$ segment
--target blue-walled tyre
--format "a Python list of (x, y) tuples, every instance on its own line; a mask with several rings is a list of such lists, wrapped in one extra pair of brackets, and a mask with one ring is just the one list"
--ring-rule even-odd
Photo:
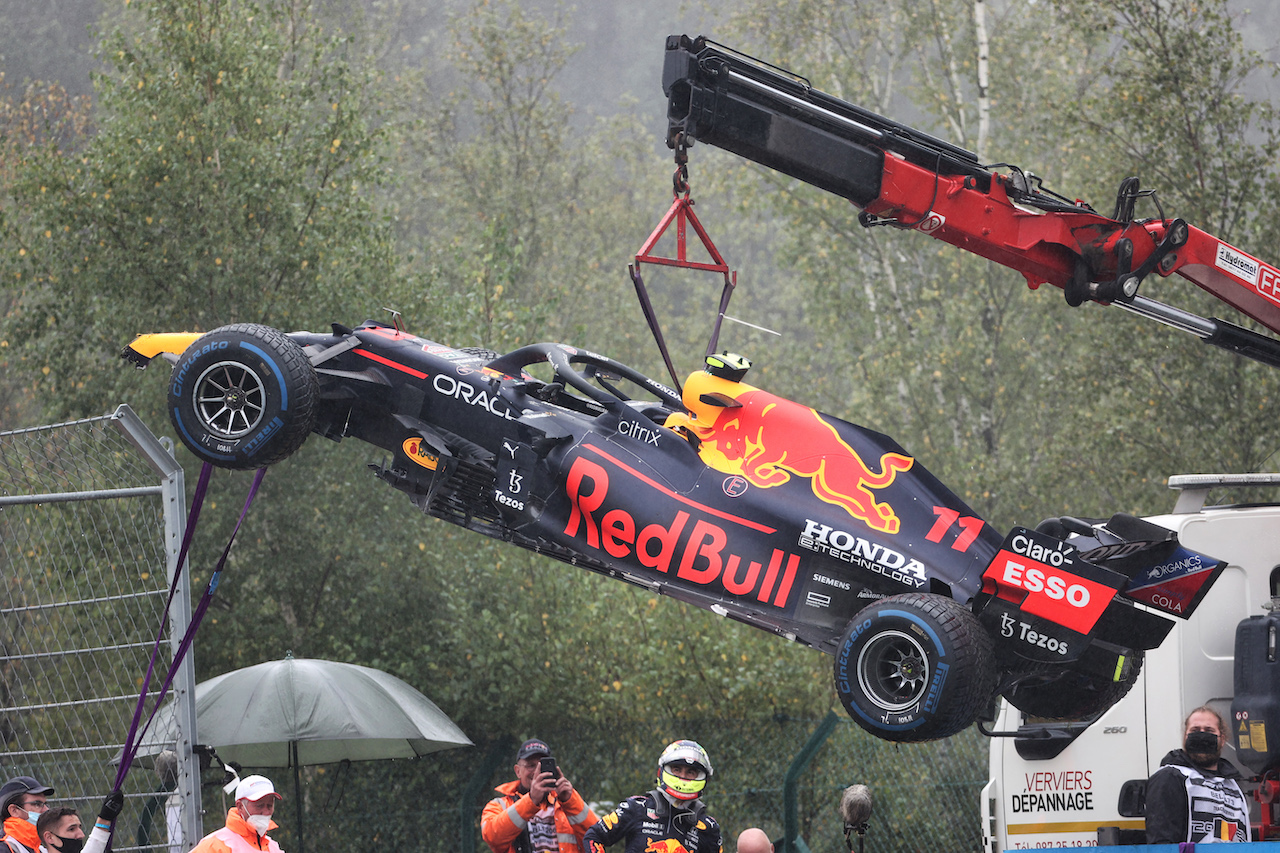
[(877, 601), (855, 615), (836, 648), (834, 671), (836, 692), (849, 716), (870, 733), (890, 741), (915, 742), (950, 737), (971, 725), (991, 702), (997, 680), (992, 640), (976, 617), (965, 607), (944, 596), (921, 593), (906, 593)]
[(253, 324), (238, 324), (219, 328), (197, 339), (179, 358), (171, 377), (168, 395), (169, 414), (182, 442), (201, 460), (223, 468), (254, 469), (276, 464), (300, 448), (316, 423), (319, 391), (315, 370), (300, 345), (275, 328)]

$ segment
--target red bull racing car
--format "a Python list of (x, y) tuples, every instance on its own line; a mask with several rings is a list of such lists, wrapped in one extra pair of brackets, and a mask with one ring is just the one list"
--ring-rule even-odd
[[(374, 472), (430, 515), (732, 618), (833, 655), (835, 689), (851, 718), (878, 737), (906, 742), (946, 737), (985, 717), (999, 694), (1033, 717), (1085, 719), (1100, 715), (1133, 685), (1146, 651), (1159, 645), (1176, 617), (1190, 616), (1225, 565), (1183, 547), (1171, 531), (1125, 514), (1105, 519), (1054, 518), (1001, 535), (890, 437), (827, 415), (747, 383), (747, 360), (708, 349), (707, 363), (677, 390), (602, 355), (554, 342), (527, 346), (505, 355), (428, 341), (391, 324), (371, 321), (322, 333), (284, 332), (258, 325), (227, 326), (207, 334), (142, 335), (123, 354), (141, 368), (162, 355), (172, 363), (168, 408), (181, 440), (201, 460), (227, 468), (260, 468), (287, 458), (314, 432), (331, 439), (358, 438), (391, 454)], [(806, 80), (700, 38), (668, 38), (663, 85), (668, 97), (668, 142), (677, 154), (676, 192), (687, 194), (687, 149), (696, 139), (720, 147), (846, 198), (861, 209), (862, 224), (916, 230), (1020, 271), (1031, 286), (1060, 286), (1072, 306), (1089, 300), (1114, 305), (1196, 335), (1213, 346), (1280, 367), (1280, 341), (1218, 319), (1201, 318), (1138, 294), (1146, 279), (1178, 273), (1275, 331), (1280, 331), (1280, 271), (1178, 219), (1136, 219), (1137, 180), (1122, 185), (1112, 218), (1045, 190), (1031, 173), (983, 166), (974, 154), (813, 89)], [(674, 376), (637, 272), (632, 272), (643, 307)]]
[(892, 439), (749, 385), (745, 358), (715, 355), (677, 391), (600, 354), (553, 342), (528, 346), (504, 355), (431, 342), (383, 322), (319, 333), (280, 331), (260, 325), (233, 325), (205, 334), (142, 334), (122, 354), (140, 368), (163, 356), (173, 363), (167, 399), (172, 421), (183, 443), (201, 460), (232, 469), (260, 468), (287, 458), (314, 432), (331, 439), (358, 438), (391, 454), (374, 472), (430, 515), (732, 618), (834, 655), (836, 690), (852, 718), (882, 738), (910, 741), (948, 737), (979, 719), (1001, 692), (1029, 712), (1046, 716), (1100, 713), (1131, 686), (1147, 649), (1157, 646), (1172, 623), (1135, 601), (1188, 615), (1223, 565), (1181, 548), (1171, 532), (1124, 515), (1103, 522), (1062, 519), (1002, 536)]

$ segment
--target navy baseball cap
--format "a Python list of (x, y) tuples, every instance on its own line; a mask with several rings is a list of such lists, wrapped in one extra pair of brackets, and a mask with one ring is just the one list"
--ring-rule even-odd
[(516, 761), (520, 761), (533, 756), (549, 756), (552, 754), (550, 749), (544, 741), (537, 739), (531, 739), (524, 742), (519, 749), (516, 755)]
[(10, 779), (0, 786), (0, 808), (7, 814), (8, 806), (22, 796), (30, 794), (49, 796), (54, 794), (54, 788), (43, 785), (32, 776), (18, 776)]

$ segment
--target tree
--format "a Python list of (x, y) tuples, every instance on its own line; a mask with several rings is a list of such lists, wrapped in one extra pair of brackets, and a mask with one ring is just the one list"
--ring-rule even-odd
[[(1090, 74), (1080, 77), (1078, 93), (1060, 113), (1064, 127), (1092, 141), (1090, 190), (1100, 196), (1127, 175), (1140, 175), (1145, 188), (1158, 194), (1140, 202), (1139, 216), (1175, 215), (1274, 264), (1278, 205), (1276, 155), (1280, 147), (1280, 119), (1273, 105), (1245, 97), (1243, 85), (1266, 71), (1259, 55), (1244, 48), (1238, 25), (1225, 2), (1125, 2), (1102, 4), (1069, 1), (1058, 4), (1063, 17), (1096, 46)], [(1121, 504), (1150, 511), (1167, 502), (1162, 476), (1181, 470), (1254, 471), (1273, 467), (1279, 440), (1280, 391), (1275, 370), (1204, 346), (1189, 336), (1127, 317), (1111, 318), (1090, 330), (1090, 346), (1080, 353), (1077, 409), (1089, 437), (1072, 467)], [(1206, 316), (1219, 316), (1256, 329), (1254, 324), (1182, 280), (1153, 276), (1143, 285), (1142, 294)]]
[[(42, 145), (68, 145), (84, 137), (90, 126), (90, 108), (86, 98), (70, 96), (62, 86), (56, 83), (31, 82), (19, 88), (11, 86), (0, 72), (0, 187), (12, 186), (17, 165), (21, 163), (27, 151)], [(0, 367), (4, 370), (0, 383), (0, 424), (34, 423), (41, 409), (30, 385), (23, 348), (0, 332)], [(19, 290), (6, 287), (9, 282), (0, 277), (0, 317), (7, 317), (18, 300)], [(0, 199), (0, 233), (6, 232), (9, 226), (21, 213), (10, 200)]]
[[(1036, 390), (1051, 387), (1069, 341), (1054, 331), (1066, 307), (1027, 291), (1022, 277), (915, 234), (860, 227), (852, 205), (756, 169), (757, 196), (785, 221), (784, 258), (808, 282), (805, 321), (821, 332), (823, 367), (805, 380), (819, 407), (890, 433), (999, 527), (1043, 511), (1047, 494), (1058, 498), (1058, 483), (1044, 483), (1043, 460), (1065, 411), (1050, 397), (1036, 398)], [(1045, 163), (1035, 171), (1053, 171), (1063, 159), (1051, 133), (1024, 120), (1037, 103), (1050, 103), (1063, 95), (1062, 57), (1039, 49), (1032, 34), (1044, 26), (1039, 5), (1018, 2), (1002, 3), (985, 30), (990, 33), (989, 82), (978, 85), (978, 41), (971, 2), (939, 2), (913, 5), (812, 2), (803, 3), (805, 17), (814, 23), (812, 38), (802, 44), (785, 36), (780, 21), (795, 11), (789, 4), (759, 3), (737, 18), (744, 36), (766, 60), (807, 75), (815, 86), (875, 111), (932, 131), (968, 148), (981, 146), (1004, 161)]]
[[(296, 456), (272, 469), (232, 557), (196, 661), (203, 676), (284, 654), (335, 657), (378, 666), (424, 686), (467, 727), (528, 726), (532, 721), (611, 712), (639, 715), (713, 710), (743, 700), (758, 708), (799, 709), (829, 701), (826, 658), (714, 617), (423, 517), (402, 497), (360, 470), (382, 455), (355, 441), (336, 446), (314, 438)], [(638, 143), (614, 136), (615, 124), (574, 139), (574, 161), (567, 161), (551, 127), (563, 110), (539, 80), (554, 70), (560, 37), (544, 20), (523, 18), (517, 8), (480, 2), (474, 14), (459, 19), (458, 78), (486, 82), (471, 93), (446, 99), (484, 119), (445, 118), (428, 127), (412, 185), (423, 198), (394, 197), (405, 243), (425, 237), (417, 281), (427, 285), (419, 295), (396, 289), (410, 326), (448, 344), (490, 343), (506, 347), (580, 328), (602, 349), (625, 328), (605, 306), (627, 299), (626, 317), (634, 317), (615, 232), (620, 226), (637, 230), (624, 246), (638, 246), (651, 214), (631, 209), (626, 188)], [(218, 475), (201, 542), (225, 540), (247, 484), (245, 475)], [(619, 274), (596, 282), (590, 271), (617, 257)], [(673, 687), (665, 662), (678, 660), (684, 677)], [(194, 564), (202, 581), (211, 567), (207, 558)], [(557, 318), (548, 306), (574, 306)], [(345, 295), (358, 308), (366, 293)], [(687, 627), (676, 633), (663, 629), (671, 621)]]
[(402, 239), (420, 247), (430, 283), (418, 304), (429, 304), (429, 336), (443, 341), (460, 334), (473, 336), (468, 342), (501, 350), (532, 341), (556, 339), (599, 348), (626, 360), (635, 352), (639, 329), (625, 272), (626, 255), (641, 244), (650, 215), (636, 200), (648, 174), (660, 175), (661, 163), (652, 164), (650, 140), (632, 117), (620, 117), (574, 129), (573, 108), (558, 96), (554, 82), (575, 48), (561, 10), (539, 17), (511, 0), (480, 0), (452, 19), (444, 60), (449, 73), (435, 76), (452, 84), (426, 99), (419, 110), (428, 117), (420, 137), (408, 144), (402, 164), (406, 190), (397, 207)]
[(106, 381), (85, 382), (85, 376), (101, 376), (120, 344), (122, 316), (140, 326), (205, 330), (242, 319), (288, 327), (329, 319), (354, 297), (365, 303), (395, 287), (396, 263), (388, 226), (377, 210), (370, 192), (385, 181), (387, 125), (380, 122), (377, 78), (351, 39), (328, 32), (310, 4), (158, 1), (137, 4), (130, 18), (104, 41), (100, 53), (112, 70), (95, 78), (98, 92), (97, 131), (88, 137), (48, 140), (25, 149), (7, 186), (11, 218), (6, 224), (5, 281), (20, 292), (6, 320), (7, 337), (23, 344), (49, 408), (60, 413), (95, 411), (119, 394), (118, 369)]

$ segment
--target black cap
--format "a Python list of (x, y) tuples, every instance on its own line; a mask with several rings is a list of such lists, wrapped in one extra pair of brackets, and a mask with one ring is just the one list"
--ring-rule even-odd
[(3, 817), (7, 817), (8, 806), (24, 795), (32, 794), (48, 796), (54, 794), (54, 788), (43, 785), (32, 776), (18, 776), (10, 779), (0, 786), (0, 808), (4, 813)]
[(516, 762), (534, 756), (549, 756), (552, 754), (548, 745), (543, 741), (539, 739), (531, 739), (524, 742), (519, 749), (516, 755)]

